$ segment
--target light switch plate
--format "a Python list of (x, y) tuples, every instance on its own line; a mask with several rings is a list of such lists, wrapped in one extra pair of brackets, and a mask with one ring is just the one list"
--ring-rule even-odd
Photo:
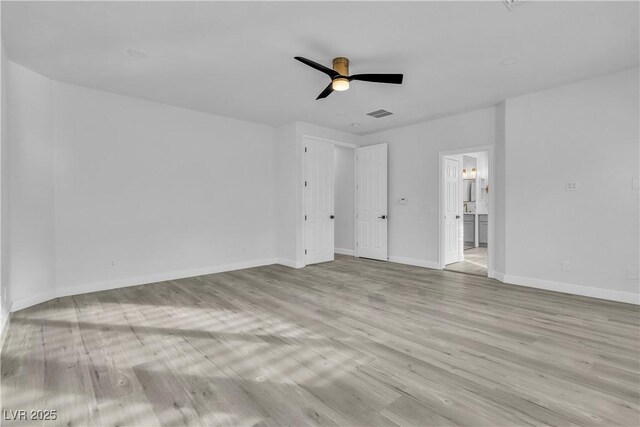
[(408, 203), (407, 198), (405, 197), (403, 197), (398, 199), (398, 204), (403, 205), (407, 205)]
[(561, 266), (561, 270), (567, 272), (571, 271), (571, 265), (570, 261), (562, 261)]

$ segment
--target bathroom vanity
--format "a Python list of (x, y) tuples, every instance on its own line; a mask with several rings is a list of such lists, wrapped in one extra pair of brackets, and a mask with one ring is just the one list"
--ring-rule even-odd
[(481, 246), (487, 246), (488, 240), (488, 214), (468, 213), (464, 213), (463, 229), (464, 237), (464, 242), (472, 244), (476, 247)]

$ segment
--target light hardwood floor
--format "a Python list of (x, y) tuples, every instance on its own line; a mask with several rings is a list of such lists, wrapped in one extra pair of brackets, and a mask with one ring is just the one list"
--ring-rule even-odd
[(487, 253), (488, 249), (485, 247), (477, 247), (479, 248), (473, 247), (465, 248), (464, 253), (464, 261), (453, 263), (446, 266), (446, 270), (482, 276), (487, 276)]
[(4, 410), (57, 409), (56, 422), (17, 422), (3, 421), (3, 425), (255, 425), (260, 426), (291, 425), (475, 425), (498, 426), (531, 425), (639, 425), (639, 310), (637, 306), (507, 285), (481, 277), (338, 256), (336, 261), (297, 270), (276, 265), (57, 299), (19, 312), (13, 315), (2, 352), (2, 405)]

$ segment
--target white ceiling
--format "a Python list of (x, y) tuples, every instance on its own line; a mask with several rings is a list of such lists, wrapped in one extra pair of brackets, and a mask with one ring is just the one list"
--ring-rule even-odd
[[(9, 59), (56, 80), (202, 111), (273, 125), (300, 120), (356, 133), (364, 134), (495, 104), (506, 98), (629, 68), (639, 66), (639, 2), (541, 2), (529, 0), (510, 13), (501, 2), (353, 2), (349, 3), (293, 2), (2, 2), (2, 35)], [(298, 54), (329, 66), (334, 56), (349, 56), (352, 73), (401, 72), (406, 76), (402, 86), (355, 82), (349, 91), (333, 94), (321, 102), (314, 99), (328, 83), (328, 77), (292, 59)], [(364, 114), (382, 108), (396, 113), (378, 120)], [(136, 60), (125, 53), (128, 48), (142, 49), (150, 57)], [(500, 65), (504, 58), (518, 58), (516, 65)]]

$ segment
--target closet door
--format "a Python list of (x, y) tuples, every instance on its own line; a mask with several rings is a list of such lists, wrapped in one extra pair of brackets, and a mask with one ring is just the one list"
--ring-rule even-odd
[(331, 143), (310, 139), (305, 139), (305, 234), (306, 238), (305, 253), (305, 264), (311, 264), (335, 260), (334, 259), (334, 147)]

